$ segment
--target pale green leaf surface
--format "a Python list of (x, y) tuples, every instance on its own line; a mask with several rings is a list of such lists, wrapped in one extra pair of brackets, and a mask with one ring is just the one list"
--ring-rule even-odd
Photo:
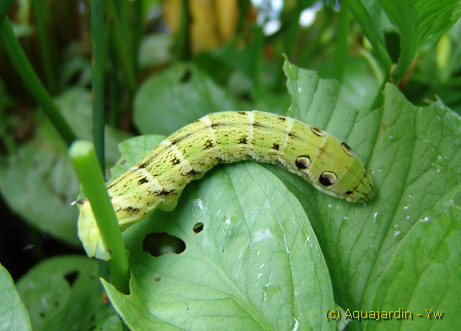
[(0, 266), (0, 330), (32, 330), (30, 320), (26, 308), (22, 302), (17, 291), (12, 278), (6, 269), (1, 264)]
[(461, 295), (460, 281), (461, 277), (460, 259), (461, 253), (461, 185), (457, 184), (452, 190), (447, 192), (425, 216), (417, 220), (396, 249), (394, 255), (378, 281), (370, 306), (374, 308), (398, 310), (400, 307), (412, 313), (414, 319), (398, 320), (389, 321), (384, 324), (365, 322), (365, 328), (378, 330), (391, 329), (421, 330), (431, 323), (432, 328), (438, 330), (458, 330), (461, 326), (458, 306)]
[[(339, 98), (355, 108), (360, 109), (369, 109), (373, 103), (380, 90), (377, 82), (382, 80), (381, 73), (375, 65), (372, 71), (370, 71), (370, 66), (374, 66), (375, 62), (371, 61), (369, 55), (367, 59), (354, 55), (350, 55), (345, 58), (345, 65), (344, 72), (341, 78), (341, 83), (340, 87)], [(321, 77), (334, 77), (335, 73), (335, 62), (327, 61), (310, 65), (309, 64), (309, 69), (314, 70)], [(260, 109), (265, 109), (264, 107), (260, 107)], [(286, 107), (278, 109), (286, 109)]]
[(369, 63), (362, 59), (356, 58), (347, 58), (346, 66), (340, 90), (339, 97), (349, 104), (358, 109), (369, 109), (372, 105), (376, 97), (380, 91), (377, 81), (379, 81), (378, 77), (373, 77), (370, 72)]
[(141, 133), (146, 134), (153, 133), (167, 135), (192, 122), (207, 113), (221, 111), (238, 110), (236, 104), (227, 92), (220, 87), (193, 65), (189, 64), (178, 64), (145, 81), (136, 94), (134, 105), (134, 122)]
[[(126, 231), (125, 237), (132, 267), (131, 296), (126, 296), (118, 292), (109, 283), (103, 283), (112, 303), (130, 328), (137, 330), (159, 327), (163, 329), (214, 330), (218, 329), (277, 330), (335, 328), (335, 324), (324, 319), (323, 314), (326, 308), (335, 308), (328, 271), (314, 233), (299, 203), (274, 176), (256, 164), (247, 162), (228, 166), (214, 171), (203, 179), (188, 186), (177, 208), (171, 213), (156, 212), (147, 222), (142, 222)], [(187, 249), (181, 254), (168, 254), (155, 258), (142, 250), (143, 237), (150, 232), (165, 232), (183, 239)], [(201, 232), (194, 234), (193, 227), (199, 221), (205, 226)]]
[(99, 329), (122, 330), (120, 321), (116, 316), (108, 303), (104, 303), (104, 294), (98, 281), (98, 263), (81, 256), (63, 256), (55, 258), (48, 259), (33, 268), (19, 280), (17, 288), (28, 310), (34, 330), (82, 330)]
[[(77, 197), (80, 188), (70, 161), (67, 157), (67, 147), (47, 118), (38, 117), (35, 138), (20, 146), (15, 154), (9, 156), (0, 167), (0, 182), (1, 194), (11, 209), (20, 215), (28, 222), (40, 230), (66, 242), (75, 245), (79, 244), (76, 234), (76, 223), (78, 212), (77, 207), (71, 207), (70, 203)], [(77, 88), (68, 91), (56, 99), (58, 107), (75, 132), (79, 133), (82, 138), (90, 139), (91, 135), (91, 109), (91, 92)], [(113, 164), (119, 156), (116, 142), (127, 136), (116, 132), (109, 127), (106, 131), (106, 146), (107, 164)]]

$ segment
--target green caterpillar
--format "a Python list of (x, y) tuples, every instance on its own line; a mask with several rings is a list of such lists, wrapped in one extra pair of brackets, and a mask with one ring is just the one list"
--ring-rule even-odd
[[(219, 112), (207, 115), (173, 133), (126, 172), (112, 182), (107, 188), (117, 217), (122, 230), (145, 217), (157, 208), (168, 211), (174, 209), (181, 193), (186, 185), (192, 180), (198, 179), (219, 162), (229, 163), (250, 159), (258, 162), (278, 164), (289, 171), (301, 176), (320, 190), (335, 197), (343, 198), (350, 202), (367, 201), (374, 196), (375, 190), (370, 176), (359, 159), (347, 144), (321, 130), (289, 117), (257, 111)], [(78, 201), (80, 212), (78, 226), (78, 234), (88, 255), (103, 259), (110, 259), (110, 252), (106, 251), (98, 230), (89, 201), (85, 199)]]

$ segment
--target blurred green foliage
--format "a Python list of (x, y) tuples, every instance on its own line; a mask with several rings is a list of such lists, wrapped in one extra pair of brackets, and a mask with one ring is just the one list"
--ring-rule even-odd
[[(69, 205), (81, 192), (67, 155), (67, 148), (72, 139), (93, 139), (105, 146), (106, 178), (118, 158), (117, 143), (132, 135), (149, 133), (166, 135), (206, 113), (223, 110), (256, 109), (293, 115), (328, 129), (356, 144), (358, 153), (372, 166), (379, 185), (378, 202), (355, 213), (353, 208), (340, 204), (332, 211), (331, 201), (298, 184), (296, 180), (269, 167), (283, 181), (271, 183), (278, 189), (283, 185), (298, 198), (306, 214), (306, 229), (312, 225), (318, 240), (313, 243), (324, 255), (312, 258), (322, 275), (332, 283), (318, 285), (346, 309), (376, 309), (381, 304), (397, 308), (403, 303), (417, 310), (429, 305), (428, 289), (437, 288), (436, 295), (456, 288), (456, 259), (449, 252), (460, 252), (456, 241), (460, 234), (459, 161), (459, 117), (461, 113), (461, 3), (454, 0), (421, 0), (389, 1), (348, 0), (340, 1), (285, 0), (281, 8), (269, 0), (256, 7), (247, 0), (204, 1), (168, 0), (104, 1), (103, 25), (91, 30), (91, 4), (102, 0), (43, 1), (22, 0), (0, 2), (0, 193), (2, 197), (0, 231), (0, 260), (16, 281), (23, 276), (19, 290), (25, 309), (7, 272), (2, 269), (0, 284), (9, 295), (0, 300), (0, 312), (12, 305), (21, 313), (10, 315), (12, 325), (29, 325), (27, 310), (35, 330), (72, 325), (76, 328), (123, 328), (115, 312), (133, 327), (140, 320), (130, 309), (129, 302), (106, 283), (105, 288), (117, 302), (112, 311), (99, 289), (97, 264), (77, 256), (48, 259), (55, 255), (81, 253), (76, 235), (76, 208)], [(224, 183), (241, 172), (274, 181), (261, 167), (232, 169), (228, 173), (218, 172), (205, 181), (203, 188), (193, 188), (185, 194), (184, 205), (193, 205), (194, 197), (201, 192), (208, 197), (212, 192), (207, 185), (216, 182), (237, 197), (241, 196)], [(150, 310), (168, 320), (169, 314), (182, 315), (143, 298), (154, 277), (144, 269), (149, 263), (137, 264), (137, 296), (131, 297), (137, 308)], [(117, 167), (134, 150), (152, 148), (143, 137), (125, 151)], [(349, 325), (357, 329), (386, 329), (388, 325), (369, 322)], [(100, 77), (99, 101), (93, 105), (92, 78)], [(452, 309), (446, 325), (461, 328), (461, 322)], [(282, 53), (296, 65), (284, 75)], [(248, 305), (238, 287), (232, 287), (233, 298)], [(182, 291), (195, 298), (197, 282)], [(92, 127), (96, 110), (105, 126)], [(263, 304), (251, 316), (264, 321)], [(102, 50), (96, 65), (92, 53), (99, 44)], [(182, 207), (176, 211), (180, 220), (188, 211)], [(296, 96), (298, 87), (313, 94)], [(419, 302), (404, 301), (414, 292)], [(310, 326), (336, 327), (323, 321)], [(197, 305), (194, 312), (215, 307)], [(455, 290), (443, 304), (448, 305), (456, 294)], [(285, 216), (289, 211), (281, 209), (273, 212)], [(426, 251), (422, 237), (431, 241)], [(290, 195), (285, 203), (297, 205)], [(382, 252), (369, 247), (382, 244)], [(370, 229), (374, 221), (379, 223), (378, 229)], [(67, 319), (70, 306), (77, 307)], [(258, 327), (275, 326), (267, 321)], [(56, 269), (56, 281), (49, 281)], [(277, 326), (292, 330), (294, 325)], [(415, 270), (404, 264), (410, 260)], [(173, 302), (163, 297), (165, 306)], [(296, 71), (303, 67), (313, 72)], [(408, 256), (418, 251), (418, 258)], [(423, 188), (432, 189), (426, 196)]]

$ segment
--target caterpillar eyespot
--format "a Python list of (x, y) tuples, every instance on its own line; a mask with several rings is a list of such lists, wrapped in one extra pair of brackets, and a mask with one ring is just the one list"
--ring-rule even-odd
[[(303, 178), (325, 193), (351, 202), (368, 201), (375, 195), (375, 190), (370, 176), (359, 159), (347, 144), (320, 129), (310, 126), (292, 118), (258, 111), (241, 111), (216, 113), (207, 115), (173, 133), (127, 171), (108, 185), (108, 192), (122, 230), (145, 217), (157, 208), (168, 211), (174, 208), (183, 189), (191, 180), (198, 179), (219, 162), (230, 163), (250, 159), (258, 162), (277, 164)], [(107, 251), (101, 238), (88, 200), (78, 200), (80, 212), (78, 223), (78, 234), (89, 257), (95, 257), (108, 260), (111, 253)]]
[(326, 187), (332, 185), (336, 183), (338, 179), (336, 174), (332, 172), (326, 171), (320, 175), (319, 180), (320, 184), (321, 184)]
[(315, 127), (311, 127), (312, 132), (316, 135), (320, 137), (322, 137), (326, 136), (326, 132), (323, 131)]
[(341, 146), (346, 153), (351, 156), (355, 156), (354, 152), (352, 150), (346, 143), (343, 142), (342, 141)]
[(296, 165), (299, 170), (308, 169), (309, 169), (310, 166), (312, 162), (311, 161), (309, 157), (310, 156), (301, 156), (296, 159)]

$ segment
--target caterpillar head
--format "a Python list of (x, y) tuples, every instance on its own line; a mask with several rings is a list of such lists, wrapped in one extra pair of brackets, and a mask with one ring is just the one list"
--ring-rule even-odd
[(321, 191), (333, 196), (344, 199), (349, 202), (366, 202), (373, 198), (375, 194), (375, 189), (373, 185), (371, 177), (358, 157), (346, 143), (340, 141), (334, 137), (316, 128), (312, 128), (313, 132), (318, 136), (322, 138), (317, 149), (310, 149), (308, 153), (297, 156), (294, 162), (296, 168), (296, 172), (305, 178)]

